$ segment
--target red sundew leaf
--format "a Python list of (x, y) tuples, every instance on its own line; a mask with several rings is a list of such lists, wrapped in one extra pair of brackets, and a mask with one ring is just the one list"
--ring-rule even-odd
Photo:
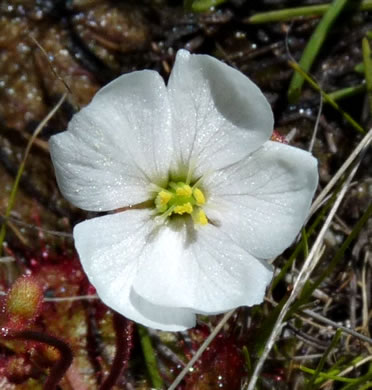
[(20, 384), (24, 382), (35, 374), (33, 371), (35, 370), (29, 359), (25, 354), (21, 356), (12, 356), (8, 358), (6, 363), (5, 370), (5, 377), (12, 383), (16, 384)]
[(191, 375), (187, 376), (185, 381), (184, 390), (210, 390), (219, 389), (240, 390), (242, 380), (245, 374), (243, 357), (241, 353), (241, 349), (236, 343), (232, 335), (228, 335), (220, 334), (211, 344), (194, 367), (194, 371)]

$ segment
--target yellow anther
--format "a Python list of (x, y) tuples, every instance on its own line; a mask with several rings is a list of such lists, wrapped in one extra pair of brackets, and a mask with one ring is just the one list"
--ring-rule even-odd
[(202, 209), (198, 209), (197, 211), (192, 214), (192, 217), (195, 224), (198, 224), (204, 226), (208, 224), (208, 220), (205, 213)]
[(155, 203), (157, 211), (161, 213), (166, 211), (168, 207), (167, 206), (167, 205), (172, 198), (173, 196), (173, 194), (168, 191), (163, 190), (161, 191), (160, 191), (155, 199)]
[(191, 214), (193, 210), (191, 203), (187, 202), (189, 203), (184, 203), (186, 204), (176, 206), (173, 211), (176, 215), (177, 214), (181, 215), (186, 213)]
[(186, 184), (182, 184), (184, 185), (177, 187), (176, 192), (176, 193), (178, 196), (187, 197), (191, 197), (192, 193), (192, 190), (190, 186)]
[(205, 197), (202, 191), (198, 188), (194, 188), (193, 193), (193, 195), (195, 199), (198, 206), (204, 205), (205, 203)]
[(162, 190), (162, 191), (159, 192), (157, 197), (156, 200), (157, 203), (162, 206), (168, 204), (168, 203), (171, 199), (173, 195), (170, 192)]

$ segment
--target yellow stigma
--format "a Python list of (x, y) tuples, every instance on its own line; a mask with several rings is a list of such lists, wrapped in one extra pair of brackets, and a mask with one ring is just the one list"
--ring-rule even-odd
[(201, 207), (206, 203), (206, 199), (202, 190), (198, 188), (193, 188), (184, 182), (170, 182), (166, 189), (161, 189), (155, 197), (154, 202), (156, 209), (156, 213), (161, 215), (164, 219), (172, 216), (173, 215), (181, 215), (190, 214), (195, 225), (204, 225), (208, 224), (208, 219)]
[(194, 188), (193, 193), (193, 195), (196, 201), (196, 204), (199, 206), (201, 206), (205, 204), (205, 197), (202, 191), (198, 188)]

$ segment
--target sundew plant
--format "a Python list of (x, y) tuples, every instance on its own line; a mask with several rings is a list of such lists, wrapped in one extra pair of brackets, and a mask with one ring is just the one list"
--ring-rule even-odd
[(0, 281), (1, 315), (0, 384), (3, 389), (240, 389), (368, 389), (372, 382), (370, 322), (371, 310), (371, 249), (370, 245), (371, 183), (369, 164), (372, 68), (368, 28), (370, 3), (339, 0), (319, 5), (297, 1), (294, 7), (263, 1), (259, 9), (248, 3), (193, 1), (170, 5), (166, 1), (121, 4), (99, 1), (73, 2), (60, 5), (32, 2), (2, 5), (0, 18), (1, 72), (0, 116), (4, 122), (4, 132), (0, 134), (0, 171), (3, 187), (0, 203)]

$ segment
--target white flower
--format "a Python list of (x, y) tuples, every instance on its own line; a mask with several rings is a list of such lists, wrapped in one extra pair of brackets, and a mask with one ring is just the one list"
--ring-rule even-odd
[(209, 56), (192, 54), (180, 49), (167, 86), (157, 72), (146, 70), (123, 75), (100, 90), (90, 104), (73, 117), (67, 131), (50, 138), (50, 148), (58, 183), (63, 195), (76, 206), (91, 211), (111, 211), (130, 206), (129, 210), (113, 213), (82, 222), (74, 228), (75, 243), (84, 269), (102, 301), (126, 317), (153, 328), (176, 331), (194, 327), (196, 313), (213, 314), (224, 312), (239, 306), (251, 306), (262, 302), (266, 288), (273, 275), (267, 260), (279, 254), (291, 244), (305, 221), (318, 178), (316, 160), (305, 151), (269, 140), (273, 129), (273, 116), (269, 104), (256, 85), (240, 72)]

